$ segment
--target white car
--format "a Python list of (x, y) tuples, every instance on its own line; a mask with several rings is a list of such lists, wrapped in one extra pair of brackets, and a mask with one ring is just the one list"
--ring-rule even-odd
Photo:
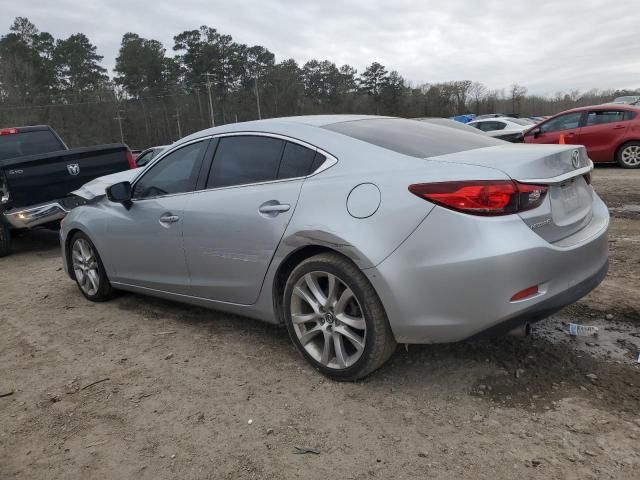
[(474, 127), (485, 132), (491, 132), (503, 130), (520, 131), (525, 131), (532, 127), (536, 123), (528, 119), (507, 117), (497, 117), (495, 118), (489, 118), (477, 120), (468, 123), (467, 125)]

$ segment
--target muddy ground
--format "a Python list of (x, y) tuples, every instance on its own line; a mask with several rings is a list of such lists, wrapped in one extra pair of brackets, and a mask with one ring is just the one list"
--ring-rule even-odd
[[(61, 270), (56, 233), (40, 231), (15, 239), (13, 255), (0, 260), (0, 396), (0, 417), (0, 479), (137, 479), (336, 478), (578, 479), (637, 478), (640, 467), (640, 369), (634, 360), (640, 347), (640, 172), (598, 167), (593, 183), (611, 209), (611, 271), (603, 284), (583, 300), (537, 326), (532, 336), (452, 345), (400, 347), (388, 365), (362, 382), (352, 384), (329, 382), (305, 364), (288, 341), (285, 330), (238, 317), (129, 294), (103, 304), (88, 303)], [(600, 337), (572, 340), (563, 332), (568, 321), (601, 327)], [(319, 453), (296, 454), (295, 447), (318, 449)]]

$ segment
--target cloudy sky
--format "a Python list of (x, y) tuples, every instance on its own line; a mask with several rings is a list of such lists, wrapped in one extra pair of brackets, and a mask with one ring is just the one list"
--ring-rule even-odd
[(514, 83), (526, 85), (531, 93), (547, 94), (574, 89), (640, 87), (640, 53), (638, 0), (353, 0), (349, 1), (279, 0), (0, 0), (1, 19), (0, 33), (6, 33), (14, 16), (27, 16), (40, 30), (50, 32), (57, 38), (80, 32), (87, 34), (103, 56), (105, 66), (112, 68), (122, 35), (129, 31), (162, 41), (170, 53), (174, 34), (206, 24), (242, 43), (263, 45), (275, 53), (277, 61), (291, 57), (302, 63), (312, 58), (332, 60), (339, 65), (349, 63), (360, 71), (374, 60), (382, 63), (390, 70), (398, 70), (409, 82), (418, 83), (465, 79), (481, 81), (491, 88), (505, 88)]

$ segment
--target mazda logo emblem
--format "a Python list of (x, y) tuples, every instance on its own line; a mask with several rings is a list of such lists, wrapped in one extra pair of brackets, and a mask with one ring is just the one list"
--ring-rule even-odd
[(572, 154), (572, 159), (571, 159), (573, 167), (577, 169), (580, 165), (580, 154), (578, 150), (574, 150)]

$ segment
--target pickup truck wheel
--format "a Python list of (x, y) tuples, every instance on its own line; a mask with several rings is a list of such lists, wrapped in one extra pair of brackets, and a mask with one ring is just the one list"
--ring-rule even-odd
[(82, 233), (76, 233), (72, 239), (69, 252), (71, 259), (71, 264), (73, 275), (80, 290), (85, 297), (90, 300), (95, 302), (99, 302), (107, 300), (111, 298), (113, 294), (113, 290), (107, 276), (102, 262), (94, 245), (88, 237)]
[(616, 159), (619, 165), (624, 168), (640, 168), (640, 142), (629, 142), (620, 147), (616, 155)]
[(9, 226), (5, 222), (0, 219), (0, 257), (6, 256), (10, 253), (11, 239), (11, 232)]

